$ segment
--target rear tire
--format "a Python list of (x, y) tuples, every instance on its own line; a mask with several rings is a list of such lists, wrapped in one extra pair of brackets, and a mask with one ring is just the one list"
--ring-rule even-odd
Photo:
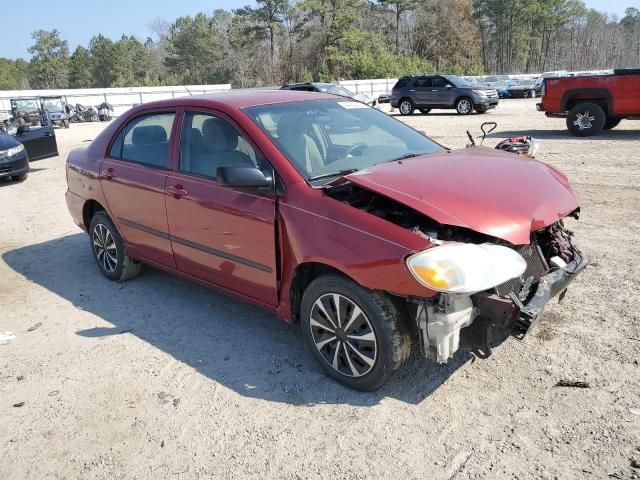
[(403, 98), (399, 103), (398, 105), (399, 111), (401, 115), (405, 116), (413, 114), (415, 110), (415, 106), (412, 101), (408, 98)]
[(369, 291), (346, 277), (331, 274), (318, 277), (305, 290), (301, 304), (301, 325), (305, 339), (314, 356), (328, 375), (346, 387), (362, 391), (372, 391), (380, 388), (390, 381), (402, 368), (410, 357), (411, 349), (411, 338), (406, 318), (387, 294)]
[(92, 218), (89, 230), (90, 240), (93, 254), (97, 264), (104, 276), (113, 281), (121, 282), (137, 276), (141, 272), (142, 265), (129, 257), (125, 252), (122, 240), (115, 226), (107, 214), (103, 211), (98, 211)]
[(63, 120), (63, 124), (64, 128), (68, 129), (70, 125), (68, 120), (64, 119), (66, 120)]
[(472, 112), (474, 108), (472, 100), (468, 97), (460, 97), (456, 102), (455, 107), (458, 114), (463, 115), (468, 115)]
[(596, 135), (602, 130), (605, 124), (606, 116), (604, 110), (599, 105), (592, 103), (580, 103), (571, 108), (568, 114), (566, 122), (567, 127), (572, 134), (581, 137), (586, 137)]
[(28, 177), (28, 174), (26, 173), (24, 174), (18, 175), (14, 175), (10, 178), (13, 178), (11, 179), (17, 182), (21, 182), (25, 181)]
[(608, 117), (605, 122), (603, 129), (606, 130), (610, 130), (618, 126), (622, 119), (618, 118)]

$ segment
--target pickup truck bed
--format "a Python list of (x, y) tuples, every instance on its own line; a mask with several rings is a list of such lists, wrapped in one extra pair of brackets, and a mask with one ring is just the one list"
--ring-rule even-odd
[(622, 119), (640, 119), (640, 69), (629, 69), (627, 70), (615, 70), (613, 75), (602, 75), (583, 77), (566, 77), (545, 79), (542, 94), (542, 102), (537, 105), (537, 109), (544, 112), (548, 117), (565, 117), (568, 130), (578, 136), (590, 136), (598, 134), (604, 129), (611, 129), (618, 125)]

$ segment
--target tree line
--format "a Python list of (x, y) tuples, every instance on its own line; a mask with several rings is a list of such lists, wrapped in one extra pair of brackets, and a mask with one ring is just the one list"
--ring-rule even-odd
[(577, 70), (640, 67), (640, 10), (629, 7), (621, 18), (590, 9), (580, 0), (257, 0), (255, 6), (180, 17), (171, 23), (158, 19), (148, 25), (151, 35), (144, 41), (125, 35), (115, 41), (101, 34), (94, 36), (86, 46), (78, 46), (71, 54), (67, 42), (57, 30), (33, 32), (30, 61), (0, 59), (0, 89), (113, 87), (188, 84), (230, 83), (235, 87), (253, 87), (300, 81), (397, 77), (406, 74), (435, 71), (470, 75), (485, 74), (533, 73), (556, 69)]

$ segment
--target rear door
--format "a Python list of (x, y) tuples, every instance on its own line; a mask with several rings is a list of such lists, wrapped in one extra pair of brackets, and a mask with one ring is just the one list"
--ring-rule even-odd
[(18, 129), (14, 136), (19, 141), (23, 144), (28, 155), (30, 161), (52, 157), (58, 155), (57, 141), (53, 127), (29, 127), (23, 126)]
[(191, 275), (269, 304), (277, 305), (276, 238), (275, 227), (276, 197), (273, 192), (252, 188), (230, 188), (219, 184), (216, 179), (217, 168), (223, 166), (242, 166), (257, 167), (273, 177), (273, 170), (248, 139), (230, 119), (217, 112), (206, 110), (185, 111), (183, 122), (180, 155), (177, 171), (170, 174), (167, 184), (166, 207), (172, 244), (178, 270)]
[(413, 85), (409, 90), (414, 98), (417, 105), (430, 105), (431, 103), (430, 99), (431, 79), (430, 77), (426, 77), (422, 76), (424, 77), (419, 77), (415, 80)]
[(170, 243), (165, 204), (165, 189), (169, 171), (174, 135), (176, 113), (175, 109), (164, 109), (160, 111), (144, 112), (130, 120), (117, 134), (111, 144), (107, 157), (102, 160), (100, 170), (100, 181), (111, 215), (119, 230), (133, 254), (168, 267), (176, 268)]

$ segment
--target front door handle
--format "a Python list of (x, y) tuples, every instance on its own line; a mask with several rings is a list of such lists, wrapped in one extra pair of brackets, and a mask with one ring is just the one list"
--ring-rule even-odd
[(170, 186), (166, 187), (166, 193), (173, 195), (174, 198), (179, 199), (187, 195), (187, 191), (185, 190), (181, 184), (178, 184), (174, 186)]
[(44, 137), (52, 137), (53, 135), (53, 133), (51, 132), (46, 132), (45, 134), (44, 132)]
[(109, 168), (104, 169), (100, 172), (102, 177), (108, 179), (106, 180), (111, 180), (118, 175), (117, 174), (117, 173), (113, 167), (109, 167)]

